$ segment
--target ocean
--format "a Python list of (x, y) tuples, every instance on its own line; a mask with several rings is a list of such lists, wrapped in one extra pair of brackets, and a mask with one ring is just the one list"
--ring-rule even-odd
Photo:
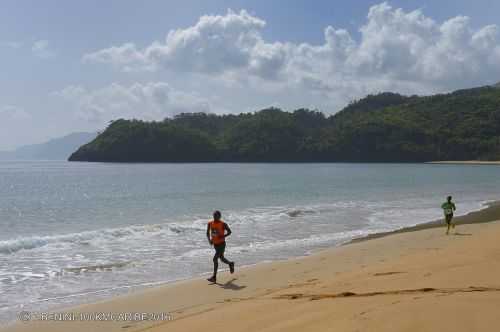
[(217, 208), (234, 233), (228, 239), (227, 257), (237, 262), (237, 267), (310, 254), (314, 250), (339, 245), (351, 239), (372, 233), (391, 230), (441, 218), (440, 206), (448, 194), (452, 194), (457, 205), (457, 215), (484, 208), (486, 202), (498, 200), (500, 196), (500, 166), (408, 164), (119, 164), (52, 162), (35, 161), (31, 162), (0, 162), (0, 323), (14, 321), (21, 310), (44, 311), (98, 300), (148, 287), (210, 273), (212, 269), (212, 249), (206, 241), (206, 223)]

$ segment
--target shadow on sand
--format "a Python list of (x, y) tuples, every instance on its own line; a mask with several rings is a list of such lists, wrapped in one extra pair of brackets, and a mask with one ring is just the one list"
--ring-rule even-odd
[(472, 236), (472, 234), (470, 233), (464, 233), (456, 232), (452, 235), (459, 236)]
[(217, 283), (218, 286), (224, 289), (232, 290), (237, 291), (241, 290), (247, 287), (247, 286), (238, 285), (233, 282), (237, 280), (237, 278), (234, 278), (230, 280), (223, 284), (221, 284)]

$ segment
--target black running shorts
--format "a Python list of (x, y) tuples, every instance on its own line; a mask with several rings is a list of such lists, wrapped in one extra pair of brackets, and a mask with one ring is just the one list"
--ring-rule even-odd
[(225, 251), (226, 243), (224, 242), (219, 244), (214, 244), (214, 248), (217, 256), (223, 256)]

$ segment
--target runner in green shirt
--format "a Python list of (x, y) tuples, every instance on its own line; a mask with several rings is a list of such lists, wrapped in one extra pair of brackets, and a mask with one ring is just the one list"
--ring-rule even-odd
[(441, 205), (442, 210), (443, 209), (445, 217), (445, 220), (447, 224), (447, 230), (446, 235), (448, 235), (450, 230), (450, 228), (455, 228), (455, 224), (452, 222), (453, 216), (454, 211), (456, 210), (456, 206), (455, 205), (452, 201), (452, 196), (448, 196), (446, 202)]

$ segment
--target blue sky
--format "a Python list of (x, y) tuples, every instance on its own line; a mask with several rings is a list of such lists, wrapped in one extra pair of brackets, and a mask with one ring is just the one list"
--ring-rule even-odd
[[(398, 92), (427, 94), (500, 81), (500, 41), (496, 30), (500, 23), (500, 2), (494, 1), (343, 1), (81, 1), (5, 1), (0, 4), (0, 150), (38, 142), (77, 131), (92, 131), (104, 128), (108, 121), (117, 117), (159, 119), (187, 111), (203, 111), (219, 113), (250, 111), (273, 105), (290, 110), (301, 107), (316, 108), (333, 114), (348, 102), (366, 94), (389, 90)], [(171, 39), (165, 39), (171, 30)]]

